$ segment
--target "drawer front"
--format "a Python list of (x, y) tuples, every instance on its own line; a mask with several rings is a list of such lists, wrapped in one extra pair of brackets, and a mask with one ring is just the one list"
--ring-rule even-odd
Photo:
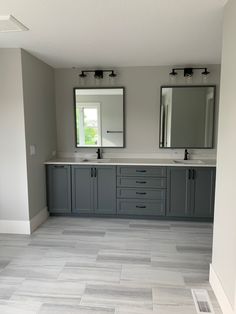
[(159, 178), (141, 177), (117, 177), (117, 186), (124, 187), (132, 187), (153, 188), (166, 188), (166, 178)]
[(130, 215), (145, 215), (164, 216), (165, 214), (165, 200), (146, 201), (134, 199), (127, 200), (119, 199), (117, 202), (117, 212), (119, 216), (119, 214)]
[(166, 167), (151, 167), (143, 166), (145, 167), (139, 166), (118, 166), (117, 169), (117, 175), (122, 176), (142, 176), (161, 177), (166, 177), (167, 173), (167, 171)]
[(164, 189), (156, 189), (150, 190), (152, 189), (142, 189), (122, 188), (118, 188), (117, 191), (117, 197), (120, 198), (126, 198), (131, 199), (129, 198), (136, 199), (150, 199), (165, 200), (166, 196), (166, 190)]

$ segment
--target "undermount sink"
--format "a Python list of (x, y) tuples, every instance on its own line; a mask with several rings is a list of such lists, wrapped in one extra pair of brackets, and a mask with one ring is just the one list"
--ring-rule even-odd
[(92, 159), (88, 158), (89, 159), (83, 159), (82, 162), (86, 162), (91, 163), (91, 162), (94, 163), (105, 163), (110, 162), (110, 159), (105, 158), (103, 159), (94, 159), (96, 158)]
[(202, 164), (205, 163), (201, 160), (174, 160), (174, 163), (185, 164)]

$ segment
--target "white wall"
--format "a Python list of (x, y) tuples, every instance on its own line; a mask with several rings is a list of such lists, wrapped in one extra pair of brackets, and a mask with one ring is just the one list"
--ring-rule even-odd
[(224, 18), (223, 49), (222, 66), (220, 107), (219, 120), (219, 133), (217, 157), (216, 199), (215, 206), (214, 236), (213, 247), (213, 256), (210, 280), (221, 305), (224, 310), (224, 314), (236, 313), (236, 206), (235, 195), (236, 191), (235, 187), (236, 167), (235, 157), (236, 155), (236, 86), (235, 82), (236, 64), (236, 43), (235, 39), (236, 21), (236, 0), (230, 0), (226, 6)]
[[(56, 117), (54, 95), (54, 70), (49, 66), (40, 60), (36, 58), (22, 49), (22, 66), (23, 88), (25, 122), (25, 124), (27, 164), (28, 180), (29, 210), (29, 214), (31, 219), (42, 210), (46, 208), (46, 204), (45, 167), (43, 163), (52, 157), (52, 152), (56, 150)], [(36, 148), (36, 155), (30, 155), (30, 145), (34, 144)]]
[(25, 147), (25, 131), (24, 118), (23, 95), (22, 80), (21, 57), (21, 49), (0, 49), (0, 136), (1, 149), (0, 158), (0, 217), (0, 231), (3, 230), (9, 221), (24, 221), (29, 219), (28, 204), (27, 175)]
[[(120, 156), (124, 157), (135, 156), (155, 158), (162, 157), (168, 157), (177, 151), (163, 149), (159, 149), (159, 127), (160, 85), (170, 85), (169, 73), (171, 69), (168, 65), (158, 67), (142, 67), (120, 68), (116, 69), (118, 73), (118, 77), (115, 81), (115, 86), (125, 86), (125, 91), (126, 141), (126, 148), (122, 149), (104, 149), (107, 156)], [(79, 87), (80, 83), (78, 75), (81, 71), (73, 69), (55, 69), (55, 76), (56, 107), (57, 115), (57, 136), (58, 140), (57, 145), (59, 154), (65, 156), (71, 156), (75, 153), (74, 126), (73, 95), (73, 87)], [(216, 120), (217, 121), (219, 85), (220, 75), (220, 65), (212, 65), (208, 67), (211, 73), (206, 84), (217, 84)], [(191, 151), (196, 154), (214, 158), (216, 153), (215, 149), (211, 150)], [(190, 84), (203, 84), (202, 78), (199, 71), (196, 71)], [(186, 83), (181, 72), (178, 77), (176, 83), (172, 83), (173, 85)], [(95, 152), (94, 149), (80, 149), (76, 149), (78, 153)], [(95, 86), (94, 80), (90, 78), (83, 87), (90, 86)], [(103, 79), (100, 86), (112, 86), (107, 79)], [(183, 156), (183, 149), (178, 152)]]

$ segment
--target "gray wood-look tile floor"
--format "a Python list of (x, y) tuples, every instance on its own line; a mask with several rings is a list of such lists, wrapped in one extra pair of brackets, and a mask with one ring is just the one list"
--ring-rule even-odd
[(174, 222), (122, 219), (96, 218), (82, 218), (52, 217), (30, 236), (0, 234), (0, 313), (19, 314), (33, 314), (37, 313), (50, 314), (72, 313), (91, 314), (149, 314), (153, 313), (162, 314), (196, 314), (190, 288), (203, 288), (208, 290), (216, 314), (222, 313), (208, 282), (209, 266), (211, 259), (212, 235), (212, 225), (204, 223)]

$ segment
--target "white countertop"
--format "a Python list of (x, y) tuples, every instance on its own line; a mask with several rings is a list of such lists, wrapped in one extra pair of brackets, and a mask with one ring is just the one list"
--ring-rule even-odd
[(68, 165), (113, 165), (117, 166), (118, 165), (141, 166), (166, 166), (189, 167), (187, 166), (196, 167), (216, 167), (216, 160), (200, 159), (193, 159), (183, 163), (181, 162), (181, 158), (179, 163), (172, 159), (141, 159), (133, 158), (135, 159), (127, 158), (105, 158), (100, 160), (94, 159), (90, 159), (86, 161), (81, 158), (55, 158), (44, 163), (47, 165), (59, 164)]

